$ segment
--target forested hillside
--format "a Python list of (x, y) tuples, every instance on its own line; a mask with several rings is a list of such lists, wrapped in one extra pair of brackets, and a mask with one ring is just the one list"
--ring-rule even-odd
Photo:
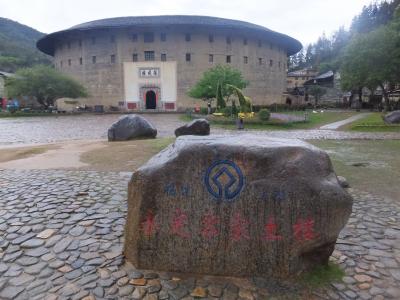
[(50, 57), (43, 54), (38, 50), (36, 48), (36, 41), (44, 35), (44, 34), (34, 29), (11, 20), (10, 19), (0, 18), (0, 70), (9, 72), (13, 72), (19, 68), (24, 67), (29, 67), (36, 64), (50, 64), (51, 62)]
[(340, 68), (343, 51), (350, 41), (360, 35), (366, 34), (390, 23), (394, 18), (396, 9), (400, 4), (400, 0), (388, 0), (381, 2), (376, 2), (364, 7), (359, 15), (355, 16), (349, 29), (340, 28), (329, 37), (324, 34), (314, 43), (307, 46), (300, 52), (290, 58), (288, 64), (290, 71), (306, 68), (314, 68), (320, 72), (324, 72), (328, 70), (332, 70), (336, 71)]

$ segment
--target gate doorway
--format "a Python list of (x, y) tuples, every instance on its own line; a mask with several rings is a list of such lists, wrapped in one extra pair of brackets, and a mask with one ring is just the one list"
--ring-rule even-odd
[(156, 93), (152, 90), (150, 90), (146, 92), (145, 99), (145, 103), (146, 109), (156, 109)]

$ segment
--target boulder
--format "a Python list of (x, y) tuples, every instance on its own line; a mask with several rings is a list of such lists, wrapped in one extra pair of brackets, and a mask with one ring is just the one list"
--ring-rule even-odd
[(198, 135), (202, 136), (209, 135), (210, 133), (210, 127), (209, 122), (205, 119), (195, 119), (189, 123), (176, 129), (175, 132), (176, 137), (178, 137), (184, 135)]
[(128, 115), (120, 118), (118, 121), (114, 122), (108, 130), (108, 141), (122, 141), (134, 139), (155, 138), (157, 134), (157, 129), (143, 117), (138, 115)]
[(270, 276), (282, 278), (297, 274), (321, 264), (327, 264), (340, 231), (345, 226), (352, 209), (352, 197), (341, 187), (333, 170), (331, 162), (327, 153), (301, 140), (268, 138), (253, 135), (207, 137), (187, 136), (180, 137), (171, 145), (155, 156), (133, 174), (128, 189), (128, 211), (125, 232), (124, 254), (137, 268), (180, 272), (235, 276)]
[(343, 188), (349, 188), (350, 186), (346, 178), (342, 176), (337, 176), (339, 183)]
[(388, 113), (384, 117), (384, 122), (388, 124), (400, 124), (400, 110), (399, 110)]

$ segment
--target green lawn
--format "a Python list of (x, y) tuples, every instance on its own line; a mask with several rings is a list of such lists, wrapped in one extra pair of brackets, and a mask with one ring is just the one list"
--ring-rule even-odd
[(352, 140), (346, 141), (342, 140), (338, 141), (330, 140), (311, 140), (310, 143), (327, 151), (331, 158), (335, 170), (337, 174), (346, 177), (352, 187), (374, 194), (388, 197), (400, 202), (400, 187), (399, 183), (400, 173), (400, 140)]
[(24, 117), (28, 117), (47, 116), (57, 116), (58, 114), (47, 112), (26, 112), (18, 111), (14, 113), (12, 113), (5, 111), (0, 111), (0, 118), (11, 118)]
[(391, 125), (385, 124), (382, 118), (382, 113), (372, 113), (372, 114), (366, 117), (351, 123), (347, 125), (340, 129), (347, 130), (355, 131), (370, 132), (400, 132), (400, 125)]
[[(257, 116), (251, 119), (245, 119), (244, 123), (246, 129), (263, 130), (283, 130), (306, 129), (311, 129), (320, 127), (320, 126), (342, 120), (350, 117), (357, 113), (353, 112), (334, 112), (312, 113), (312, 111), (308, 111), (308, 121), (292, 122), (286, 122), (279, 120), (275, 119), (271, 119), (267, 122), (263, 122), (258, 119)], [(227, 129), (236, 129), (236, 125), (234, 120), (230, 118), (222, 117), (211, 117), (209, 120), (212, 125), (220, 127)], [(303, 117), (304, 115), (304, 111), (291, 111), (279, 113), (281, 114), (296, 115)], [(188, 115), (182, 116), (182, 120), (187, 121), (192, 119)]]

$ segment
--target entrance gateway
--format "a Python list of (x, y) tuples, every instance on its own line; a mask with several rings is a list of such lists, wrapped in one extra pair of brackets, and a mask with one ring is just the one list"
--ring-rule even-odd
[(156, 109), (157, 105), (156, 93), (152, 90), (146, 91), (145, 102), (146, 109)]
[(124, 75), (125, 97), (126, 109), (133, 111), (153, 110), (162, 111), (176, 111), (178, 107), (177, 102), (177, 66), (175, 61), (159, 62), (154, 61), (152, 62), (124, 62)]

